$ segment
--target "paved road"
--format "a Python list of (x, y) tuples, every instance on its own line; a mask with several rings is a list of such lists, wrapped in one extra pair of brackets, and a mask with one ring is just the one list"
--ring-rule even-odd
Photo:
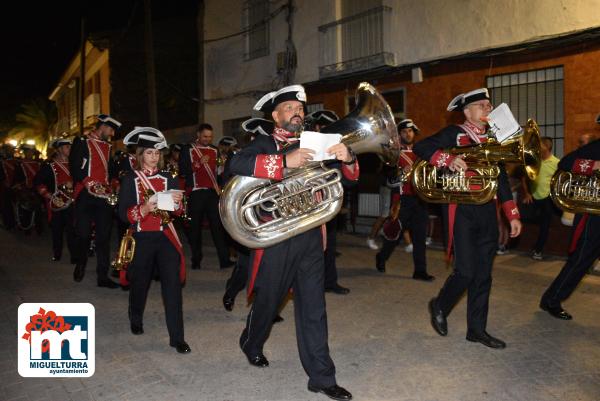
[[(154, 283), (150, 291), (145, 318), (145, 335), (135, 337), (129, 333), (126, 291), (96, 288), (93, 261), (83, 282), (73, 283), (71, 265), (50, 262), (49, 239), (45, 236), (24, 241), (24, 237), (0, 231), (0, 400), (218, 400), (326, 400), (305, 390), (307, 379), (297, 356), (293, 317), (293, 300), (281, 312), (286, 321), (274, 327), (265, 351), (272, 365), (262, 370), (249, 366), (236, 344), (248, 310), (240, 298), (232, 314), (223, 310), (221, 300), (224, 283), (230, 272), (216, 269), (216, 255), (209, 239), (206, 244), (206, 270), (189, 272), (184, 295), (184, 311), (186, 338), (193, 350), (190, 355), (178, 355), (168, 344), (159, 286)], [(437, 291), (448, 273), (439, 250), (428, 250), (430, 272), (439, 278), (433, 283), (417, 282), (409, 278), (412, 270), (409, 256), (399, 247), (388, 264), (388, 274), (379, 274), (373, 267), (374, 252), (365, 247), (363, 238), (346, 235), (340, 237), (342, 256), (338, 258), (340, 282), (353, 290), (348, 296), (327, 294), (331, 354), (336, 364), (338, 382), (353, 392), (356, 400), (439, 401), (520, 400), (600, 401), (600, 277), (588, 276), (565, 306), (576, 318), (570, 322), (557, 321), (537, 308), (540, 295), (561, 267), (561, 260), (535, 262), (525, 256), (510, 254), (496, 258), (488, 331), (507, 341), (508, 349), (498, 351), (465, 341), (466, 302), (461, 301), (449, 318), (449, 335), (443, 338), (434, 333), (428, 322), (427, 302)], [(95, 376), (85, 379), (24, 379), (17, 374), (17, 306), (23, 302), (92, 302), (96, 307), (97, 355)]]

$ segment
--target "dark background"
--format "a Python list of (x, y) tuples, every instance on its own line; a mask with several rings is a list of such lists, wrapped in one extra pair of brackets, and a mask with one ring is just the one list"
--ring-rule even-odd
[[(144, 12), (144, 0), (96, 1), (59, 1), (23, 1), (12, 3), (10, 12), (5, 12), (0, 27), (0, 33), (2, 40), (2, 51), (0, 93), (0, 132), (7, 121), (13, 120), (22, 103), (33, 98), (47, 98), (57, 83), (65, 69), (79, 50), (81, 33), (81, 19), (85, 16), (87, 32), (93, 36), (99, 33), (111, 31), (112, 36), (122, 34), (126, 36), (130, 28), (143, 24)], [(152, 0), (152, 19), (157, 22), (174, 17), (195, 14), (198, 1), (190, 0), (176, 1)], [(135, 63), (136, 58), (143, 58), (143, 51), (133, 56), (131, 62)]]

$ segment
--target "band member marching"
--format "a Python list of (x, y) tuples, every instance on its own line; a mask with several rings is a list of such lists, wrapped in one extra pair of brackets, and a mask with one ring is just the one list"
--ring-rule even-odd
[[(489, 335), (486, 330), (490, 291), (492, 282), (491, 273), (498, 237), (496, 201), (493, 200), (481, 205), (463, 204), (453, 204), (447, 205), (449, 220), (448, 250), (454, 252), (454, 269), (437, 296), (430, 301), (429, 306), (432, 326), (439, 335), (447, 335), (447, 317), (462, 295), (467, 289), (467, 340), (480, 343), (491, 348), (505, 348), (506, 344), (502, 341)], [(466, 121), (460, 125), (451, 125), (415, 144), (414, 151), (421, 159), (428, 160), (430, 164), (439, 168), (447, 168), (451, 171), (467, 171), (469, 165), (460, 157), (455, 157), (443, 151), (447, 148), (487, 142), (486, 125), (485, 120), (492, 108), (486, 87), (456, 96), (448, 106), (448, 111), (462, 111)], [(497, 195), (511, 228), (510, 237), (516, 237), (522, 232), (519, 212), (514, 202), (504, 167), (500, 165), (500, 172)]]
[(184, 147), (180, 156), (180, 171), (186, 178), (186, 186), (191, 193), (188, 204), (188, 212), (191, 219), (191, 225), (189, 237), (192, 254), (192, 269), (201, 269), (202, 256), (202, 242), (201, 235), (203, 218), (207, 216), (213, 241), (217, 250), (220, 267), (225, 268), (233, 266), (234, 262), (229, 259), (229, 252), (225, 240), (224, 230), (219, 217), (218, 204), (221, 189), (217, 179), (217, 161), (219, 157), (218, 149), (212, 145), (213, 135), (212, 125), (202, 123), (197, 130), (197, 138), (195, 142)]
[(52, 146), (55, 150), (55, 154), (51, 162), (44, 164), (35, 178), (35, 185), (38, 192), (45, 200), (48, 214), (48, 219), (52, 234), (53, 261), (59, 261), (62, 255), (64, 234), (66, 234), (67, 240), (67, 245), (72, 263), (75, 252), (75, 240), (73, 224), (73, 184), (69, 168), (68, 160), (72, 143), (70, 139), (59, 138), (52, 142)]
[(173, 202), (173, 211), (158, 210), (157, 194), (169, 190), (178, 190), (177, 180), (166, 172), (160, 171), (163, 167), (163, 157), (161, 151), (168, 146), (162, 132), (150, 127), (138, 127), (127, 136), (134, 134), (137, 145), (136, 156), (138, 163), (134, 171), (126, 174), (123, 179), (119, 194), (119, 214), (121, 219), (129, 223), (135, 243), (133, 258), (126, 271), (121, 274), (121, 283), (130, 286), (129, 307), (129, 315), (132, 334), (138, 335), (143, 334), (143, 316), (148, 290), (156, 268), (159, 272), (167, 326), (171, 345), (180, 353), (190, 353), (191, 349), (184, 339), (182, 303), (182, 286), (185, 281), (185, 260), (181, 243), (171, 221), (171, 214), (176, 215), (183, 213), (182, 204), (183, 193), (179, 190), (170, 194)]
[(2, 216), (2, 220), (5, 228), (9, 230), (13, 229), (15, 225), (15, 217), (13, 211), (12, 201), (13, 195), (12, 186), (16, 169), (18, 162), (14, 157), (15, 148), (12, 144), (6, 143), (1, 145), (0, 164), (0, 208)]
[(39, 154), (34, 145), (22, 144), (20, 147), (25, 157), (19, 161), (15, 170), (13, 185), (15, 217), (17, 227), (29, 234), (34, 226), (39, 235), (42, 231), (42, 208), (41, 199), (34, 187), (34, 179), (41, 167), (41, 163), (38, 159)]
[(110, 238), (112, 227), (114, 206), (116, 202), (113, 187), (117, 187), (116, 171), (111, 154), (111, 146), (109, 142), (122, 123), (107, 115), (99, 115), (95, 128), (87, 134), (87, 138), (76, 138), (71, 148), (69, 159), (69, 165), (74, 184), (75, 211), (74, 209), (76, 244), (75, 267), (73, 275), (75, 281), (79, 283), (83, 279), (87, 262), (89, 245), (91, 237), (92, 223), (95, 228), (95, 248), (97, 260), (97, 283), (98, 287), (119, 288), (118, 284), (108, 278), (110, 250)]
[(407, 178), (417, 157), (413, 150), (413, 146), (415, 142), (415, 135), (421, 132), (411, 119), (404, 119), (397, 126), (402, 141), (398, 165), (399, 173), (395, 185), (397, 189), (393, 195), (392, 210), (399, 208), (399, 213), (390, 213), (390, 217), (383, 228), (384, 238), (382, 249), (376, 256), (376, 267), (378, 271), (385, 272), (385, 264), (398, 244), (402, 230), (409, 228), (413, 245), (413, 260), (414, 266), (413, 279), (425, 281), (431, 281), (435, 278), (427, 273), (426, 262), (426, 233), (429, 220), (428, 216), (427, 205), (417, 196), (410, 180)]
[[(329, 353), (324, 291), (324, 274), (323, 231), (317, 227), (285, 240), (268, 248), (251, 252), (252, 267), (248, 287), (249, 294), (254, 294), (254, 301), (247, 318), (246, 326), (240, 337), (240, 346), (252, 366), (265, 367), (270, 364), (262, 352), (279, 307), (289, 290), (293, 288), (297, 340), (301, 362), (309, 377), (308, 389), (313, 392), (321, 392), (334, 399), (345, 400), (351, 399), (352, 395), (336, 383), (335, 368)], [(303, 128), (306, 94), (302, 85), (292, 85), (267, 94), (254, 106), (254, 110), (270, 113), (276, 124), (271, 136), (260, 135), (246, 147), (232, 157), (230, 165), (232, 174), (277, 180), (283, 179), (285, 168), (295, 168), (303, 166), (312, 159), (313, 150), (300, 148), (297, 136)], [(355, 155), (342, 143), (330, 147), (327, 151), (341, 162), (342, 175), (349, 180), (356, 180), (359, 173)]]
[[(229, 278), (226, 283), (225, 292), (222, 299), (225, 310), (232, 311), (235, 304), (235, 297), (247, 286), (249, 267), (251, 263), (250, 258), (250, 249), (238, 243), (231, 239), (237, 251), (238, 258)], [(261, 135), (271, 136), (266, 132), (272, 132), (274, 126), (272, 121), (267, 120), (260, 118), (252, 118), (242, 122), (242, 129), (252, 136)], [(224, 166), (224, 171), (222, 176), (224, 186), (231, 177), (230, 161), (234, 154), (238, 153), (240, 149), (234, 149), (228, 156)], [(273, 323), (278, 323), (284, 320), (279, 314), (274, 318)]]
[[(573, 224), (572, 238), (567, 261), (558, 275), (543, 295), (539, 307), (554, 317), (565, 320), (571, 320), (572, 316), (562, 308), (561, 302), (567, 300), (593, 264), (600, 256), (600, 201), (596, 187), (596, 203), (598, 210), (596, 214), (586, 213), (576, 213)], [(559, 170), (568, 171), (578, 175), (591, 176), (596, 175), (600, 181), (600, 140), (596, 140), (564, 156), (558, 166)]]

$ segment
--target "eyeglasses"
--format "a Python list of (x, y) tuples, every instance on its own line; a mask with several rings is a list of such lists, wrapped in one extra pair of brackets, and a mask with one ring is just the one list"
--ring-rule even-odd
[(483, 110), (493, 110), (493, 105), (490, 103), (472, 103), (467, 106), (472, 106), (477, 107)]

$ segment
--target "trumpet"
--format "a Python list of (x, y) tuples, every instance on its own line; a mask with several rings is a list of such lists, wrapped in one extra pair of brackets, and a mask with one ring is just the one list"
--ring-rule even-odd
[(125, 233), (120, 243), (119, 249), (117, 255), (115, 259), (111, 264), (112, 268), (117, 271), (126, 270), (127, 266), (132, 262), (134, 256), (135, 248), (135, 240), (133, 237), (133, 231), (130, 227)]

